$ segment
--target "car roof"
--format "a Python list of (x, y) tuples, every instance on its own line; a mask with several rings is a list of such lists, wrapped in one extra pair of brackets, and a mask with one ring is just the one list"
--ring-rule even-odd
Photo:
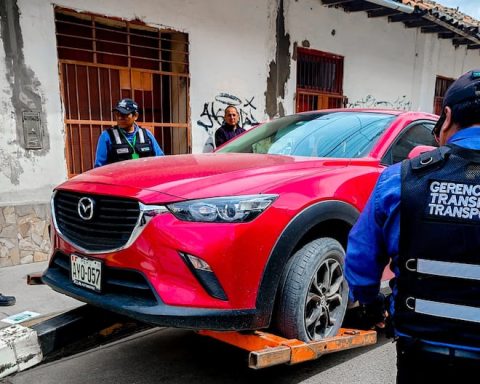
[(377, 113), (390, 114), (395, 116), (399, 116), (403, 114), (412, 114), (417, 115), (420, 117), (430, 118), (435, 120), (439, 118), (439, 116), (431, 113), (418, 111), (404, 110), (389, 109), (375, 108), (336, 108), (332, 109), (326, 109), (307, 111), (303, 112), (299, 112), (296, 114), (316, 114), (321, 113), (344, 112), (349, 112), (356, 113), (354, 112), (369, 113)]

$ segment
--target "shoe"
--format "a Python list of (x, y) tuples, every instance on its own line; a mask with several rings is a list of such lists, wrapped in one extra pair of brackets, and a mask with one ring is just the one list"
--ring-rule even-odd
[(16, 298), (13, 296), (5, 296), (1, 294), (0, 295), (0, 306), (11, 306), (15, 304), (16, 302)]

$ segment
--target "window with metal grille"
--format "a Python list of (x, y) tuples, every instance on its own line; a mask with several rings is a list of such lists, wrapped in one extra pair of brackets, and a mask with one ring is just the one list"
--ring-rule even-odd
[(434, 113), (438, 115), (440, 115), (442, 111), (442, 105), (444, 96), (448, 88), (454, 81), (454, 79), (437, 76), (436, 81), (435, 87), (434, 102)]
[(170, 30), (162, 30), (147, 26), (140, 22), (115, 19), (87, 13), (81, 13), (59, 7), (55, 8), (55, 20), (62, 95), (65, 108), (66, 142), (66, 154), (69, 177), (93, 168), (97, 140), (102, 130), (116, 124), (111, 110), (119, 99), (126, 97), (134, 98), (140, 106), (140, 115), (138, 123), (152, 132), (166, 154), (178, 154), (191, 152), (189, 117), (189, 74), (188, 53), (189, 43), (187, 34)]
[(315, 50), (301, 48), (297, 48), (297, 84), (296, 111), (300, 112), (321, 109), (342, 108), (345, 103), (345, 98), (343, 95), (343, 57), (341, 56)]

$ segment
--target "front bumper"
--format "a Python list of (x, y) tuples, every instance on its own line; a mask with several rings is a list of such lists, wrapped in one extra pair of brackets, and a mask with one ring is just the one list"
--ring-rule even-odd
[[(110, 268), (110, 279), (105, 282), (110, 285), (102, 295), (73, 284), (69, 276), (70, 272), (66, 256), (57, 253), (42, 277), (43, 282), (49, 285), (52, 289), (97, 307), (127, 316), (143, 322), (159, 326), (166, 326), (199, 330), (199, 329), (220, 330), (248, 330), (264, 328), (268, 326), (269, 316), (259, 313), (256, 309), (235, 310), (217, 309), (167, 305), (161, 300), (140, 272), (118, 268)], [(132, 285), (128, 290), (129, 294), (125, 294), (125, 290), (115, 289), (115, 284), (123, 284), (119, 281), (118, 276), (123, 276), (125, 285)]]

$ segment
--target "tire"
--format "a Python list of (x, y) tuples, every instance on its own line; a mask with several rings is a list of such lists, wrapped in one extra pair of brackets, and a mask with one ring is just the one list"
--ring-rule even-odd
[(344, 259), (345, 253), (343, 248), (339, 242), (332, 238), (321, 238), (308, 243), (294, 254), (285, 267), (281, 281), (274, 317), (275, 328), (285, 337), (298, 339), (307, 342), (337, 335), (342, 324), (348, 302), (348, 287), (344, 277)]

